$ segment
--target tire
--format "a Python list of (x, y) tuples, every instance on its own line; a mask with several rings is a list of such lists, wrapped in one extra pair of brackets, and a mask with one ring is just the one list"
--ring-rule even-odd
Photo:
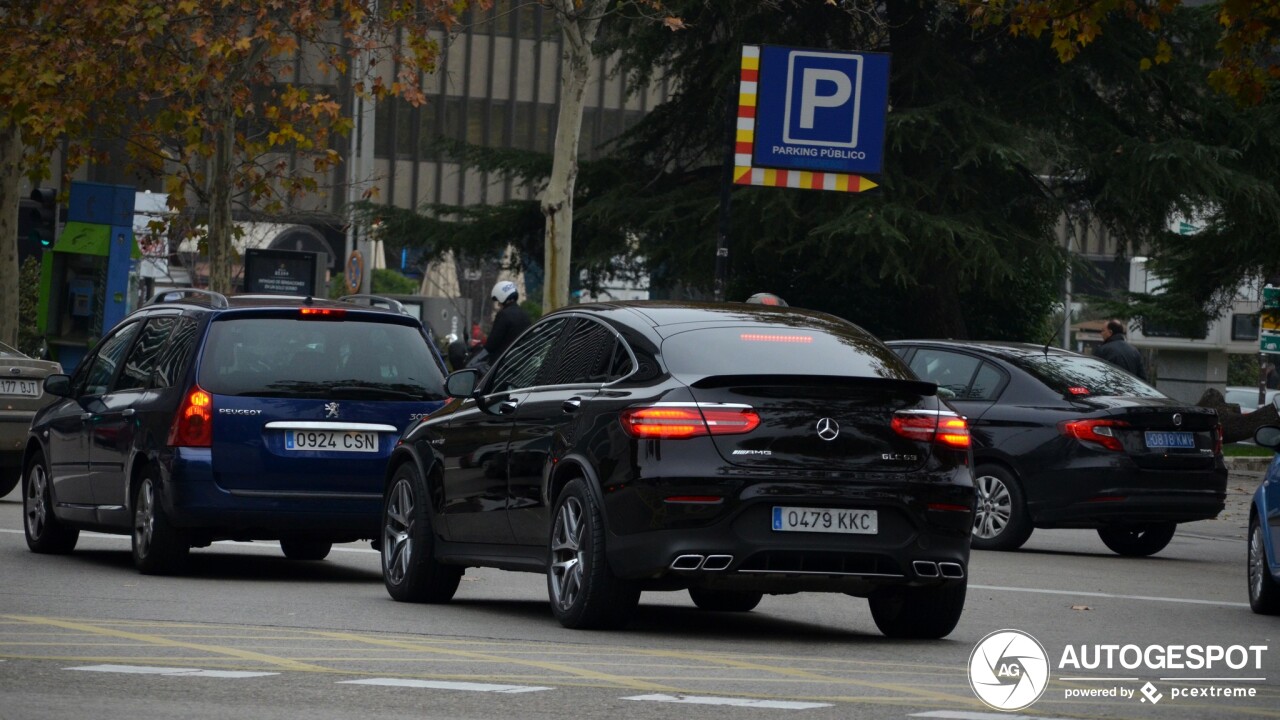
[(0, 469), (0, 498), (7, 496), (19, 483), (23, 475), (22, 468), (18, 467), (4, 467)]
[(456, 592), (465, 568), (438, 563), (434, 556), (434, 535), (431, 524), (426, 485), (413, 463), (404, 463), (397, 469), (384, 498), (382, 518), (381, 558), (384, 583), (390, 596), (400, 602), (441, 604), (449, 602)]
[(1256, 514), (1252, 514), (1249, 529), (1248, 564), (1248, 591), (1250, 606), (1254, 613), (1267, 615), (1280, 615), (1280, 583), (1271, 575), (1263, 533)]
[(1023, 491), (1017, 479), (1006, 469), (997, 465), (979, 465), (975, 472), (975, 514), (971, 546), (976, 549), (1005, 551), (1019, 549), (1027, 540), (1034, 529), (1027, 510)]
[(629, 620), (639, 600), (640, 590), (636, 584), (616, 577), (608, 566), (604, 544), (605, 534), (602, 511), (582, 479), (575, 479), (567, 484), (560, 493), (555, 504), (549, 542), (547, 579), (550, 602), (554, 616), (564, 627), (579, 629), (604, 629), (621, 627)]
[(1106, 546), (1119, 555), (1133, 557), (1143, 557), (1152, 555), (1164, 549), (1172, 539), (1176, 531), (1176, 522), (1108, 526), (1098, 529), (1098, 535)]
[(173, 526), (165, 511), (158, 492), (159, 475), (154, 466), (148, 466), (143, 473), (135, 492), (133, 508), (132, 556), (136, 568), (144, 575), (167, 575), (180, 572), (189, 553), (190, 543), (184, 534)]
[(748, 612), (755, 608), (762, 600), (763, 593), (725, 590), (712, 590), (694, 587), (689, 589), (690, 597), (698, 608), (705, 611), (726, 612)]
[(280, 543), (282, 551), (286, 558), (299, 561), (322, 561), (330, 554), (333, 542), (292, 539), (281, 539)]
[(32, 552), (44, 554), (67, 554), (72, 552), (78, 540), (79, 530), (67, 526), (54, 515), (50, 475), (42, 453), (36, 453), (28, 463), (22, 477), (22, 489), (24, 529), (27, 545)]
[(880, 590), (869, 597), (869, 606), (876, 625), (886, 637), (906, 639), (938, 639), (946, 636), (956, 627), (963, 611), (967, 588), (967, 579), (945, 585), (915, 588), (907, 587)]

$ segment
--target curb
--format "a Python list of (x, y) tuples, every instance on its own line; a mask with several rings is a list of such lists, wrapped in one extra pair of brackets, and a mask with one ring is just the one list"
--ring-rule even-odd
[(1272, 461), (1272, 457), (1226, 457), (1224, 460), (1229, 471), (1246, 472), (1266, 472)]

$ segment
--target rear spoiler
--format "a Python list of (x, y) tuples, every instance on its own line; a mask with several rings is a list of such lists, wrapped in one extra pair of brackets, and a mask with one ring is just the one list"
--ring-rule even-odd
[(692, 383), (691, 387), (698, 389), (722, 388), (742, 385), (759, 386), (792, 386), (873, 388), (925, 396), (933, 396), (937, 395), (938, 385), (928, 381), (891, 378), (829, 375), (751, 374), (753, 375), (717, 375), (704, 377)]

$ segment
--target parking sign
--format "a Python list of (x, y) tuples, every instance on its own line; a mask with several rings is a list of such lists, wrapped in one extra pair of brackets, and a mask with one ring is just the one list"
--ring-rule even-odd
[(752, 164), (758, 167), (833, 173), (880, 173), (882, 166), (890, 55), (880, 53), (853, 53), (765, 46), (760, 49), (757, 104)]

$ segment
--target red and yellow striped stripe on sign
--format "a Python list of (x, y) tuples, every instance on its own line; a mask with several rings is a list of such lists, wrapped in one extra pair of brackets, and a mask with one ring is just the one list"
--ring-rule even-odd
[(733, 175), (735, 184), (745, 185), (853, 192), (859, 192), (877, 187), (876, 183), (864, 177), (850, 174), (779, 170), (753, 167), (752, 163), (759, 76), (760, 45), (743, 45), (740, 71), (740, 85), (735, 144), (735, 166)]

